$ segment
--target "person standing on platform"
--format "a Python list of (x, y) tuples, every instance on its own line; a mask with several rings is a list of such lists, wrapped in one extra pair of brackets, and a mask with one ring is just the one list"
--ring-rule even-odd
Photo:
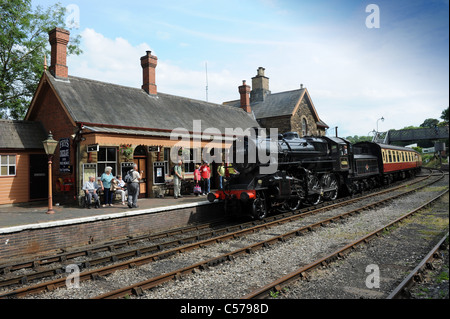
[(176, 199), (182, 197), (180, 193), (181, 187), (181, 182), (183, 178), (182, 173), (182, 160), (179, 160), (177, 164), (175, 165), (174, 170), (173, 180), (174, 182), (174, 198)]
[(112, 167), (108, 166), (105, 169), (105, 171), (102, 175), (100, 180), (101, 182), (101, 187), (104, 193), (104, 202), (103, 207), (104, 207), (108, 204), (109, 206), (113, 206), (112, 203), (113, 192), (111, 190), (111, 181), (115, 178), (112, 174)]
[(198, 164), (196, 164), (194, 172), (194, 194), (197, 196), (202, 194), (202, 190), (200, 184), (201, 178), (200, 169), (200, 165)]
[(219, 178), (219, 190), (222, 190), (223, 188), (223, 182), (225, 175), (225, 169), (224, 162), (220, 162), (222, 163), (218, 166), (217, 171)]
[(140, 190), (139, 182), (141, 178), (141, 174), (138, 172), (138, 168), (137, 164), (134, 164), (133, 167), (131, 174), (131, 181), (128, 185), (128, 207), (131, 208), (138, 208), (137, 202), (139, 194), (139, 188)]
[(207, 195), (210, 191), (210, 181), (211, 171), (209, 165), (209, 163), (205, 161), (201, 167), (200, 170), (203, 183), (203, 188), (202, 186), (203, 194), (203, 195)]

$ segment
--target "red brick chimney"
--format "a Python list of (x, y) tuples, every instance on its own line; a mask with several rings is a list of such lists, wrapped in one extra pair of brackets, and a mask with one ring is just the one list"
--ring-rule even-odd
[(145, 56), (141, 57), (141, 65), (143, 69), (143, 82), (142, 89), (146, 91), (149, 94), (156, 95), (157, 93), (157, 88), (155, 78), (155, 69), (157, 65), (157, 57), (152, 55), (151, 56), (151, 51), (146, 51), (147, 54)]
[(246, 85), (246, 81), (244, 79), (243, 82), (242, 86), (240, 86), (238, 87), (240, 95), (240, 107), (246, 111), (247, 113), (251, 113), (250, 100), (250, 86)]
[(67, 46), (69, 39), (70, 32), (64, 29), (60, 28), (55, 28), (49, 32), (49, 41), (51, 45), (51, 64), (49, 70), (55, 77), (66, 78), (68, 77), (68, 68), (66, 64), (67, 50)]

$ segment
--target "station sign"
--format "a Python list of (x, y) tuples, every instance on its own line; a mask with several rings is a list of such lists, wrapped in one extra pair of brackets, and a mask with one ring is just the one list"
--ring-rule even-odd
[(88, 154), (90, 152), (98, 152), (99, 150), (99, 144), (92, 144), (87, 146), (87, 150)]

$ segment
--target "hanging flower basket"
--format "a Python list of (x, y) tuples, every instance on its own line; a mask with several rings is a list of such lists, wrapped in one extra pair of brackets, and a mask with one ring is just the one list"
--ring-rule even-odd
[(131, 144), (121, 144), (119, 148), (119, 151), (120, 155), (128, 160), (132, 159), (133, 152), (134, 150)]

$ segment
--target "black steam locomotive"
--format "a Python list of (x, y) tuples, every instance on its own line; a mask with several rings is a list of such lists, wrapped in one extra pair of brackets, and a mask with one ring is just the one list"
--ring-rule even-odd
[(420, 155), (412, 149), (368, 142), (352, 144), (344, 138), (332, 137), (299, 137), (296, 131), (278, 135), (278, 140), (274, 142), (267, 138), (255, 137), (246, 137), (236, 140), (230, 150), (229, 158), (238, 173), (230, 176), (223, 189), (207, 195), (210, 202), (217, 200), (224, 201), (226, 212), (235, 215), (247, 214), (256, 219), (262, 219), (271, 211), (283, 212), (296, 210), (303, 205), (314, 205), (324, 200), (334, 200), (341, 194), (352, 194), (379, 186), (415, 174), (421, 167)]

